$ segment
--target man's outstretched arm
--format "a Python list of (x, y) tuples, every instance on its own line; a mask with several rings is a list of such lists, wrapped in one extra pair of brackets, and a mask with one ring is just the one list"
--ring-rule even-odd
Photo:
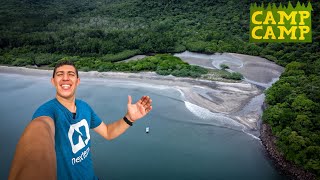
[(41, 116), (31, 121), (23, 133), (16, 147), (16, 151), (12, 162), (9, 176), (9, 180), (18, 179), (56, 179), (56, 158), (54, 138), (55, 133), (55, 129), (53, 120), (49, 117), (45, 116)]
[[(152, 109), (152, 101), (149, 96), (144, 96), (138, 101), (134, 104), (131, 104), (132, 100), (131, 96), (128, 96), (127, 113), (125, 116), (130, 121), (133, 123), (137, 120), (143, 117), (149, 113)], [(94, 128), (95, 132), (96, 132), (106, 139), (111, 140), (117, 137), (126, 131), (130, 126), (121, 118), (119, 120), (107, 125), (106, 124), (102, 122), (98, 127)]]

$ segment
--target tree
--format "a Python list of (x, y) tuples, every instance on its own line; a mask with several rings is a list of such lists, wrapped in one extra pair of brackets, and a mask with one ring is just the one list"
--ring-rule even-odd
[(308, 99), (306, 95), (305, 94), (301, 94), (297, 96), (291, 106), (295, 111), (309, 114), (313, 111), (315, 107), (315, 103), (312, 100)]
[(281, 80), (280, 82), (279, 80), (276, 84), (267, 90), (266, 100), (268, 104), (273, 105), (278, 104), (276, 103), (281, 103), (286, 101), (286, 97), (287, 97), (292, 93), (294, 88), (289, 84), (290, 83), (285, 82), (282, 84)]

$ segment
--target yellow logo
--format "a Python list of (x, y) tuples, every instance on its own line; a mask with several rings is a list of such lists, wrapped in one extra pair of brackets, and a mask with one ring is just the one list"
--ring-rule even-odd
[(306, 6), (298, 1), (294, 9), (290, 1), (287, 8), (281, 4), (277, 7), (273, 2), (272, 6), (269, 2), (268, 7), (264, 8), (264, 3), (259, 6), (255, 3), (250, 5), (250, 42), (312, 42), (312, 34), (311, 15), (312, 7), (310, 1)]

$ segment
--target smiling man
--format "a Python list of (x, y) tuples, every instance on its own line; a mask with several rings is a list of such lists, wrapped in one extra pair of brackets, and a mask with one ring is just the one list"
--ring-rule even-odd
[(124, 117), (110, 124), (106, 125), (95, 113), (88, 104), (83, 101), (76, 99), (75, 94), (80, 81), (77, 69), (72, 62), (64, 61), (55, 66), (51, 82), (56, 89), (56, 97), (39, 107), (34, 114), (32, 120), (23, 133), (17, 145), (15, 156), (13, 160), (10, 172), (9, 179), (98, 179), (94, 173), (91, 157), (91, 146), (89, 129), (92, 129), (103, 137), (108, 140), (114, 139), (123, 133), (137, 120), (143, 117), (151, 111), (152, 107), (151, 105), (152, 101), (148, 96), (144, 96), (133, 105), (131, 96), (128, 96), (127, 112)]

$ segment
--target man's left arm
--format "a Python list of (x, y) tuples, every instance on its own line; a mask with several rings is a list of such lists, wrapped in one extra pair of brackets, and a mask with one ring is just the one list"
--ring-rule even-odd
[[(152, 104), (151, 106), (152, 101), (149, 96), (144, 96), (138, 101), (134, 104), (131, 104), (132, 100), (131, 96), (128, 96), (127, 112), (125, 116), (128, 120), (132, 123), (148, 114), (152, 109)], [(107, 125), (103, 122), (97, 127), (93, 129), (96, 132), (106, 139), (111, 140), (117, 137), (126, 131), (130, 126), (123, 118), (120, 119), (112, 123)]]

